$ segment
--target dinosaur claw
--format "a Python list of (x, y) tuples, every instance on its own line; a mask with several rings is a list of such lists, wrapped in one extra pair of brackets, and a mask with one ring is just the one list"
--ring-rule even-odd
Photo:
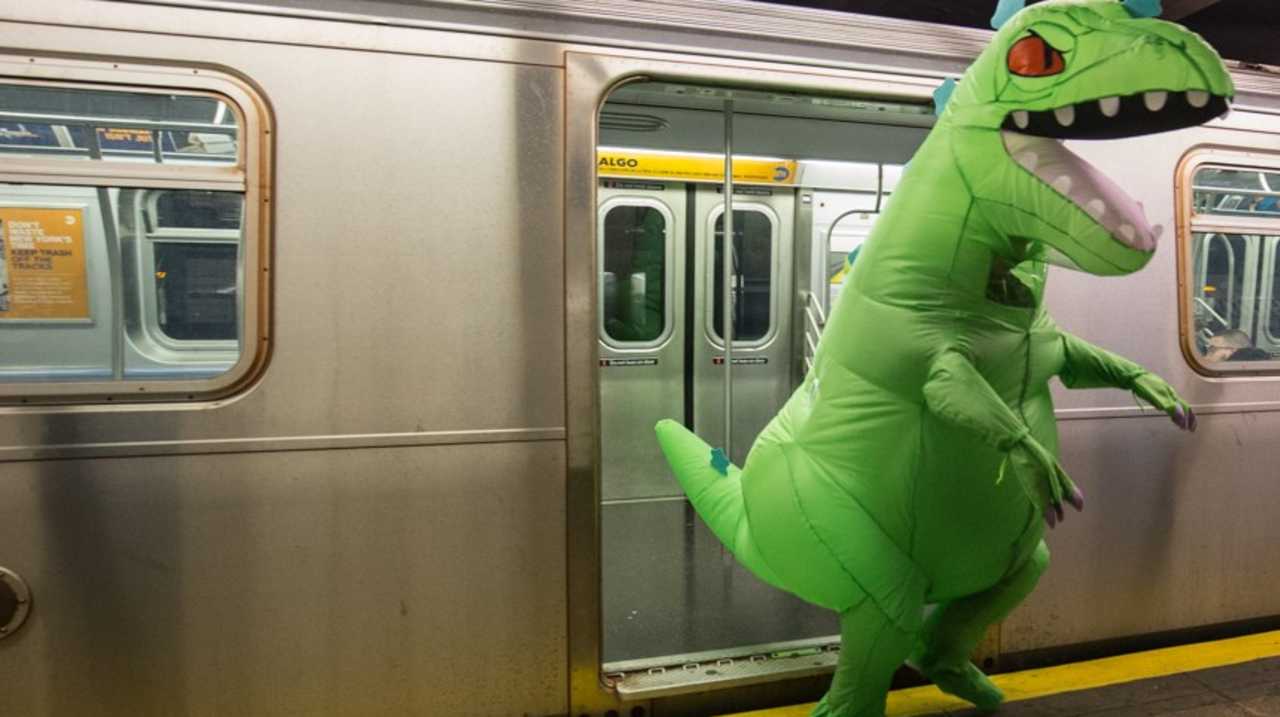
[(1058, 520), (1053, 506), (1046, 506), (1044, 513), (1044, 518), (1051, 529), (1055, 528)]
[(1084, 507), (1084, 497), (1079, 488), (1073, 486), (1070, 495), (1068, 496), (1068, 500), (1073, 507), (1078, 511), (1082, 511)]
[(1196, 430), (1198, 423), (1197, 417), (1192, 409), (1188, 408), (1187, 410), (1188, 418), (1188, 426), (1187, 430), (1194, 433)]

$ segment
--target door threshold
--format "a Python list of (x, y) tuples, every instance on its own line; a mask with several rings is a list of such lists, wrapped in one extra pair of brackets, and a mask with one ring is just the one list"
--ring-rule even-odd
[(840, 640), (838, 635), (703, 652), (607, 663), (603, 667), (605, 682), (624, 700), (652, 699), (714, 689), (738, 687), (786, 678), (797, 678), (830, 673), (834, 671), (839, 655)]

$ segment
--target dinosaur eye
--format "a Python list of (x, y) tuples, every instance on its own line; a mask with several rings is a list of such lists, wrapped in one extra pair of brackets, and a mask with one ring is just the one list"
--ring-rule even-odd
[(1037, 35), (1032, 34), (1017, 41), (1011, 48), (1007, 57), (1007, 65), (1010, 72), (1016, 75), (1028, 77), (1041, 77), (1059, 74), (1065, 69), (1065, 61), (1062, 53), (1052, 47)]

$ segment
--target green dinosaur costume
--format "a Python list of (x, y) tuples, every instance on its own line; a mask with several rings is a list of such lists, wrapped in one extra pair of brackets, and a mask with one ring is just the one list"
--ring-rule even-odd
[[(989, 709), (1003, 696), (968, 659), (987, 626), (1001, 619), (1031, 591), (1049, 561), (1041, 523), (1062, 520), (1064, 500), (1082, 508), (1082, 498), (1060, 466), (1049, 380), (1056, 375), (1069, 388), (1120, 387), (1167, 412), (1181, 428), (1194, 428), (1194, 416), (1168, 384), (1143, 368), (1060, 330), (1042, 306), (1047, 261), (1099, 275), (1128, 274), (1147, 264), (1160, 230), (1149, 225), (1139, 205), (1054, 138), (1116, 138), (1197, 125), (1226, 112), (1233, 85), (1217, 54), (1198, 37), (1179, 26), (1147, 17), (1160, 11), (1152, 0), (1051, 0), (1024, 9), (1007, 21), (960, 81), (861, 252), (817, 350), (813, 369), (754, 445), (741, 471), (678, 423), (663, 420), (656, 428), (662, 448), (692, 503), (717, 536), (756, 576), (840, 614), (843, 646), (833, 684), (813, 715), (880, 717), (893, 671), (906, 659), (945, 690)], [(924, 621), (925, 603), (938, 606)]]

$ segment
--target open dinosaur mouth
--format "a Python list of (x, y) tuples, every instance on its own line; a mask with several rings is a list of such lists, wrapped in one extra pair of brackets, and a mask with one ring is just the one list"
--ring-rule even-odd
[(1154, 250), (1162, 228), (1150, 225), (1141, 205), (1130, 197), (1110, 178), (1065, 148), (1061, 142), (1045, 137), (1002, 131), (1005, 148), (1017, 163), (1034, 174), (1046, 184), (1086, 212), (1116, 240), (1135, 250), (1149, 252)]
[(1229, 109), (1226, 98), (1199, 91), (1182, 92), (1146, 92), (1124, 97), (1108, 97), (1045, 111), (1014, 111), (1006, 118), (1001, 132), (1006, 150), (1015, 161), (1084, 211), (1116, 240), (1134, 250), (1153, 252), (1163, 227), (1150, 225), (1141, 204), (1129, 197), (1115, 182), (1064, 147), (1060, 139), (1107, 139), (1149, 134), (1199, 125), (1221, 115)]
[(1038, 111), (1017, 110), (1005, 117), (1002, 129), (1025, 134), (1058, 139), (1110, 139), (1150, 134), (1200, 125), (1227, 112), (1229, 108), (1228, 99), (1200, 90), (1192, 90), (1184, 92), (1151, 91), (1125, 96), (1113, 96), (1071, 104), (1050, 110)]

